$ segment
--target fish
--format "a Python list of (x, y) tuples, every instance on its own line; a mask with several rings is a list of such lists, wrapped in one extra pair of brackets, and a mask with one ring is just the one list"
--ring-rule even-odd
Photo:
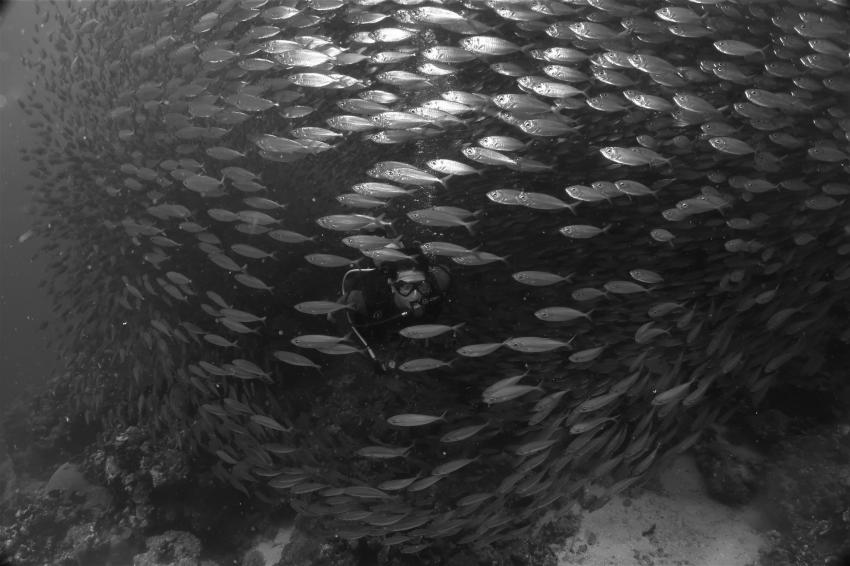
[(528, 456), (540, 452), (549, 448), (558, 442), (558, 439), (546, 439), (544, 440), (539, 440), (526, 443), (515, 448), (514, 451), (518, 456)]
[(561, 227), (558, 231), (567, 238), (576, 239), (585, 239), (592, 238), (606, 232), (611, 228), (610, 223), (602, 228), (590, 225), (581, 225), (578, 224)]
[(517, 160), (503, 154), (498, 151), (480, 147), (467, 146), (461, 150), (462, 154), (471, 161), (485, 165), (502, 166), (513, 168), (517, 166)]
[(602, 352), (607, 347), (604, 345), (579, 351), (574, 353), (569, 356), (569, 361), (576, 363), (586, 363), (595, 360)]
[(473, 266), (487, 265), (488, 263), (501, 262), (508, 264), (506, 256), (498, 256), (498, 255), (483, 251), (474, 251), (468, 254), (452, 257), (451, 261), (460, 265)]
[(563, 322), (575, 320), (579, 318), (585, 318), (590, 321), (590, 313), (585, 313), (569, 307), (559, 307), (547, 307), (535, 311), (534, 316), (539, 319), (549, 322)]
[(398, 491), (406, 488), (421, 477), (417, 475), (409, 478), (406, 478), (394, 480), (390, 480), (383, 482), (377, 486), (378, 489), (384, 491)]
[(450, 431), (450, 432), (444, 434), (440, 439), (441, 442), (448, 443), (460, 442), (474, 436), (490, 424), (486, 422), (479, 425), (471, 425)]
[(320, 371), (321, 371), (321, 366), (310, 360), (304, 356), (295, 352), (280, 350), (273, 352), (273, 356), (280, 361), (295, 366), (312, 367)]
[(559, 210), (568, 209), (574, 214), (576, 205), (567, 203), (553, 196), (541, 193), (523, 191), (517, 196), (517, 201), (520, 205), (537, 210)]
[(348, 344), (334, 343), (336, 344), (322, 345), (314, 347), (315, 350), (324, 354), (331, 355), (346, 355), (356, 353), (367, 355), (366, 349), (361, 349)]
[(348, 340), (350, 336), (345, 336), (341, 337), (337, 336), (321, 335), (301, 335), (294, 338), (290, 341), (293, 345), (306, 348), (317, 348), (328, 347)]
[(451, 227), (460, 226), (466, 228), (470, 234), (474, 233), (473, 228), (478, 221), (466, 221), (452, 214), (431, 208), (409, 211), (406, 216), (415, 222), (426, 226), (445, 227)]
[(228, 348), (233, 347), (238, 347), (238, 343), (228, 340), (220, 335), (214, 334), (205, 334), (203, 337), (204, 340), (215, 345)]
[(511, 206), (518, 206), (522, 205), (519, 198), (523, 193), (523, 191), (510, 189), (496, 189), (498, 190), (489, 191), (487, 194), (488, 199), (496, 203)]
[(526, 353), (532, 353), (547, 352), (556, 349), (569, 346), (573, 338), (566, 342), (542, 337), (519, 337), (506, 339), (502, 344), (513, 350)]
[(455, 351), (460, 355), (466, 357), (482, 357), (490, 354), (502, 347), (504, 343), (498, 342), (496, 343), (488, 343), (467, 345), (459, 348)]
[(474, 168), (463, 163), (448, 159), (434, 159), (426, 162), (429, 168), (439, 173), (452, 176), (461, 176), (477, 174), (478, 175), (482, 174), (482, 170)]
[(354, 309), (351, 305), (330, 301), (305, 301), (292, 306), (298, 311), (306, 314), (317, 315), (326, 315), (346, 309)]
[(342, 241), (345, 245), (361, 250), (365, 250), (380, 249), (392, 245), (392, 244), (399, 245), (401, 240), (397, 239), (390, 239), (382, 236), (368, 235), (357, 235), (343, 238)]
[(377, 228), (388, 224), (380, 217), (376, 218), (367, 215), (357, 214), (349, 215), (331, 215), (319, 218), (316, 222), (322, 227), (328, 229), (338, 231), (355, 231), (363, 229)]
[(356, 193), (362, 194), (376, 198), (393, 198), (412, 194), (415, 190), (405, 189), (388, 183), (366, 182), (358, 183), (352, 186), (352, 190)]
[(434, 476), (445, 476), (455, 472), (456, 471), (463, 468), (476, 461), (479, 458), (461, 458), (453, 460), (437, 466), (430, 472)]
[(474, 253), (474, 251), (459, 245), (449, 242), (427, 242), (420, 245), (420, 248), (422, 252), (428, 255), (447, 257), (458, 257), (468, 255)]
[(578, 422), (570, 427), (569, 432), (575, 435), (583, 435), (593, 431), (607, 422), (615, 421), (616, 417), (597, 417), (595, 418)]
[(659, 393), (652, 399), (651, 404), (655, 406), (662, 406), (677, 402), (683, 399), (687, 394), (689, 389), (692, 384), (692, 381), (688, 381), (665, 391)]
[(400, 414), (392, 416), (387, 419), (387, 422), (392, 425), (402, 427), (416, 427), (434, 423), (441, 420), (445, 420), (445, 412), (439, 416), (416, 414)]
[(385, 161), (378, 163), (366, 172), (369, 176), (394, 182), (404, 185), (423, 185), (440, 184), (445, 186), (445, 181), (420, 169), (406, 163)]
[(244, 311), (227, 306), (227, 303), (222, 300), (217, 301), (214, 297), (218, 296), (211, 292), (208, 292), (211, 298), (221, 306), (220, 315), (231, 320), (245, 323), (260, 322), (264, 322), (266, 318)]
[(456, 332), (466, 324), (464, 323), (459, 323), (452, 326), (437, 324), (416, 325), (407, 327), (400, 330), (399, 334), (407, 338), (416, 339), (427, 339), (435, 337), (448, 332)]
[(575, 409), (576, 413), (587, 413), (595, 411), (605, 407), (622, 397), (626, 390), (622, 388), (620, 389), (588, 399), (579, 404)]
[[(588, 486), (605, 485), (599, 503), (645, 478), (731, 414), (742, 391), (758, 406), (792, 374), (831, 380), (824, 344), (850, 341), (837, 301), (850, 279), (848, 215), (847, 19), (842, 1), (740, 4), (703, 0), (645, 6), (610, 0), (571, 2), (376, 2), (243, 0), (219, 5), (188, 0), (166, 9), (154, 3), (36, 6), (36, 33), (24, 36), (21, 62), (29, 76), (11, 107), (36, 134), (17, 145), (30, 201), (24, 243), (45, 266), (41, 284), (51, 301), (51, 345), (67, 368), (57, 382), (87, 423), (107, 429), (142, 421), (158, 437), (185, 430), (181, 451), (210, 456), (210, 476), (245, 495), (321, 518), (316, 537), (366, 540), (376, 552), (437, 555), (447, 541), (477, 549), (530, 540), (532, 526), (554, 506), (570, 507)], [(359, 326), (357, 342), (337, 328), (351, 321), (295, 315), (351, 311), (331, 299), (345, 270), (343, 294), (372, 277), (384, 300), (386, 274), (414, 261), (452, 279), (424, 319), (401, 318), (394, 327)], [(451, 418), (402, 430), (385, 420), (428, 409)], [(535, 354), (535, 383), (510, 367)], [(395, 446), (397, 434), (414, 434), (407, 447)]]
[(420, 372), (450, 366), (453, 362), (448, 360), (448, 362), (432, 358), (418, 358), (416, 359), (408, 360), (397, 367), (402, 371), (407, 372)]
[(359, 259), (351, 259), (333, 254), (324, 254), (316, 253), (304, 256), (305, 260), (312, 264), (320, 267), (329, 268), (351, 266), (359, 262)]
[(244, 257), (255, 259), (268, 259), (266, 258), (276, 259), (274, 253), (269, 253), (248, 244), (234, 244), (229, 247), (235, 253)]
[(290, 430), (282, 425), (274, 419), (270, 417), (263, 415), (254, 414), (250, 416), (250, 420), (254, 423), (258, 424), (262, 427), (280, 432), (287, 432)]
[(364, 256), (368, 257), (377, 262), (413, 261), (415, 257), (396, 249), (385, 247), (386, 248), (370, 249), (365, 249), (360, 251)]
[(755, 149), (745, 142), (736, 138), (725, 136), (721, 136), (717, 137), (713, 137), (708, 140), (711, 146), (722, 152), (738, 156), (751, 154), (755, 152)]
[(623, 294), (623, 295), (639, 293), (648, 293), (652, 290), (630, 281), (607, 281), (603, 286), (603, 287), (607, 292), (615, 294)]
[(609, 146), (600, 148), (599, 152), (607, 159), (617, 164), (635, 167), (638, 166), (657, 166), (663, 164), (669, 164), (672, 158), (666, 158), (651, 150), (640, 147), (621, 147)]
[(510, 401), (523, 396), (533, 391), (544, 391), (539, 386), (521, 385), (507, 385), (483, 394), (482, 395), (482, 400), (489, 405)]
[(465, 50), (476, 55), (505, 55), (519, 51), (522, 49), (519, 45), (499, 37), (495, 36), (475, 35), (466, 37), (459, 42), (460, 47)]
[(523, 284), (538, 287), (543, 287), (565, 282), (571, 282), (574, 274), (570, 274), (563, 276), (557, 274), (540, 271), (523, 271), (512, 274), (514, 280)]
[(378, 459), (382, 459), (400, 458), (405, 457), (411, 448), (412, 447), (398, 447), (376, 446), (367, 446), (357, 450), (356, 454), (365, 458)]

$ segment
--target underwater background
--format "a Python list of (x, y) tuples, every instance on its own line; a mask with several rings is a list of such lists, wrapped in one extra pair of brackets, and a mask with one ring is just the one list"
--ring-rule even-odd
[(42, 383), (55, 369), (55, 353), (46, 346), (44, 336), (37, 328), (41, 322), (51, 320), (50, 301), (46, 291), (39, 285), (46, 262), (32, 259), (33, 241), (28, 246), (19, 243), (17, 239), (31, 228), (31, 221), (27, 214), (30, 206), (30, 197), (24, 187), (28, 184), (26, 169), (20, 166), (18, 149), (35, 143), (35, 135), (27, 126), (27, 117), (14, 102), (26, 94), (27, 73), (20, 62), (20, 55), (30, 41), (27, 33), (21, 33), (21, 27), (29, 32), (38, 20), (31, 3), (4, 4), (1, 26), (3, 31), (0, 35), (0, 69), (2, 69), (3, 103), (0, 109), (0, 188), (0, 263), (3, 267), (0, 279), (0, 342), (3, 346), (0, 352), (2, 366), (8, 370), (7, 377), (0, 382), (0, 405), (5, 406), (33, 381)]
[[(202, 0), (7, 3), (2, 24), (2, 391), (4, 462), (0, 547), (15, 564), (223, 563), (247, 558), (248, 539), (287, 523), (308, 540), (277, 563), (442, 564), (582, 562), (562, 546), (577, 536), (581, 516), (653, 491), (688, 457), (714, 497), (731, 506), (757, 505), (773, 546), (762, 552), (763, 564), (839, 564), (850, 532), (848, 345), (850, 334), (850, 13), (843, 0), (743, 1), (556, 1)], [(415, 261), (443, 267), (452, 278), (435, 311), (421, 319), (406, 313), (377, 326), (352, 328), (352, 308), (340, 294), (349, 271)]]

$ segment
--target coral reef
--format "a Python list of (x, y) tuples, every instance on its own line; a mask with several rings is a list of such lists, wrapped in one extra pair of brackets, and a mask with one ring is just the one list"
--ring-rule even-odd
[(508, 540), (493, 546), (474, 546), (460, 547), (448, 541), (413, 553), (405, 552), (400, 545), (385, 546), (373, 541), (346, 542), (342, 540), (328, 541), (316, 528), (316, 521), (300, 517), (296, 522), (291, 541), (284, 550), (283, 556), (276, 566), (555, 566), (557, 562), (557, 551), (567, 538), (578, 530), (579, 514), (564, 511), (558, 512), (550, 511), (539, 520), (530, 537), (524, 540)]
[(767, 469), (760, 505), (775, 528), (774, 545), (766, 551), (762, 562), (764, 566), (807, 566), (815, 564), (837, 565), (850, 554), (850, 425), (846, 424), (812, 431), (808, 434), (789, 438), (779, 443), (776, 451), (780, 458)]
[[(161, 519), (152, 519), (156, 512), (168, 517), (173, 516), (177, 511), (167, 505), (169, 499), (165, 494), (184, 487), (189, 477), (188, 455), (167, 442), (156, 443), (150, 437), (148, 432), (136, 427), (128, 427), (91, 452), (86, 459), (86, 467), (90, 474), (111, 488), (130, 512), (125, 516), (126, 526), (135, 529), (148, 527), (153, 522), (165, 522)], [(158, 498), (164, 505), (154, 505), (158, 494), (163, 494)], [(179, 505), (182, 501), (178, 500), (174, 503)]]
[(763, 464), (763, 459), (759, 454), (744, 446), (736, 446), (722, 439), (701, 443), (695, 450), (696, 462), (703, 475), (708, 492), (714, 499), (729, 505), (743, 505), (750, 502), (755, 497), (760, 482)]
[(218, 566), (217, 562), (210, 560), (201, 560), (201, 541), (191, 533), (171, 530), (159, 535), (149, 537), (146, 542), (146, 551), (133, 557), (132, 566)]

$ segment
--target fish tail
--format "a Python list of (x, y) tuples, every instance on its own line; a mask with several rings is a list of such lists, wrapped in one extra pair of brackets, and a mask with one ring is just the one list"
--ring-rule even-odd
[(476, 221), (468, 222), (463, 223), (470, 235), (476, 235), (476, 231), (473, 226), (479, 222), (477, 219)]

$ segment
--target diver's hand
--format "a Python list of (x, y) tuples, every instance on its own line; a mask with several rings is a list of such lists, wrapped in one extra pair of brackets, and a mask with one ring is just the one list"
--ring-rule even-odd
[(388, 371), (387, 365), (376, 358), (376, 359), (373, 360), (376, 373), (380, 374), (384, 374)]

